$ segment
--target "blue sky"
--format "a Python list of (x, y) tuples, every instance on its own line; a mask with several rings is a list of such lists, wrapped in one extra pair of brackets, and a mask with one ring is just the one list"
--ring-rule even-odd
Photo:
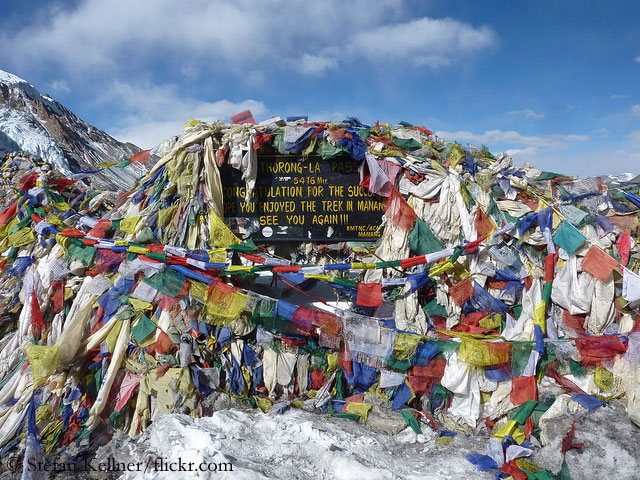
[(157, 0), (78, 0), (46, 4), (34, 0), (4, 1), (0, 23), (0, 67), (29, 81), (86, 120), (118, 138), (148, 148), (181, 131), (182, 124), (191, 117), (202, 120), (225, 119), (249, 107), (258, 121), (272, 116), (309, 115), (312, 120), (333, 120), (355, 115), (365, 123), (406, 121), (426, 126), (446, 139), (488, 146), (493, 152), (508, 151), (520, 165), (527, 161), (542, 169), (583, 176), (640, 171), (640, 2), (629, 1), (603, 2), (578, 1), (484, 2), (386, 0), (381, 2), (328, 0), (319, 2), (265, 0), (261, 3), (243, 0), (229, 2)]

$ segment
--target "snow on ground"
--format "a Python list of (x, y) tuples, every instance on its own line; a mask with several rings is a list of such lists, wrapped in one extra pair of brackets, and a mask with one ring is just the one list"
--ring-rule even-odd
[[(573, 443), (584, 443), (583, 448), (567, 451), (566, 459), (573, 480), (610, 478), (630, 480), (640, 479), (640, 429), (632, 424), (626, 415), (626, 408), (615, 401), (606, 406), (575, 416), (576, 426)], [(561, 448), (562, 439), (571, 428), (572, 417), (565, 417), (550, 423), (550, 443), (537, 452), (533, 459), (537, 464), (554, 472), (560, 469), (562, 462)]]
[[(449, 445), (435, 445), (436, 433), (426, 428), (423, 435), (417, 435), (409, 428), (394, 436), (373, 431), (364, 425), (348, 420), (296, 410), (291, 410), (279, 415), (234, 409), (217, 411), (210, 417), (197, 419), (183, 415), (165, 415), (157, 418), (148, 431), (134, 442), (120, 435), (105, 447), (98, 450), (96, 458), (116, 457), (120, 462), (130, 458), (152, 464), (158, 456), (166, 458), (168, 462), (192, 462), (199, 466), (202, 462), (216, 464), (231, 462), (234, 472), (223, 473), (217, 472), (215, 478), (251, 479), (260, 478), (299, 479), (325, 478), (336, 479), (445, 479), (478, 478), (476, 469), (464, 459), (464, 454), (485, 449), (485, 439), (459, 436)], [(130, 472), (122, 478), (135, 479), (174, 479), (175, 473), (168, 472), (158, 473), (152, 468), (150, 472)], [(187, 478), (209, 478), (207, 473), (195, 472)]]
[[(156, 419), (147, 432), (132, 440), (120, 433), (108, 444), (97, 451), (96, 459), (112, 457), (120, 461), (143, 462), (142, 471), (126, 473), (123, 478), (141, 480), (178, 478), (174, 472), (154, 470), (153, 463), (161, 456), (165, 466), (173, 462), (193, 462), (196, 469), (203, 463), (218, 471), (214, 474), (203, 472), (182, 473), (180, 478), (223, 478), (246, 479), (262, 478), (295, 479), (344, 479), (363, 478), (369, 480), (398, 478), (407, 479), (493, 479), (494, 472), (479, 473), (464, 457), (469, 453), (486, 453), (487, 438), (458, 434), (449, 445), (435, 444), (438, 434), (425, 427), (421, 436), (407, 428), (395, 436), (375, 431), (369, 427), (348, 420), (297, 410), (290, 410), (281, 415), (263, 414), (258, 411), (232, 408), (215, 412), (212, 416), (198, 419), (183, 415), (165, 415)], [(585, 443), (582, 449), (569, 451), (566, 457), (572, 479), (600, 479), (612, 476), (617, 479), (640, 479), (640, 457), (637, 452), (640, 442), (640, 430), (629, 422), (623, 405), (613, 403), (576, 418), (575, 443)], [(562, 462), (561, 447), (562, 438), (570, 428), (573, 418), (565, 417), (551, 422), (552, 443), (536, 452), (530, 460), (554, 472), (559, 472)], [(222, 472), (227, 462), (233, 464), (233, 472)], [(144, 469), (148, 464), (151, 468), (145, 474)]]

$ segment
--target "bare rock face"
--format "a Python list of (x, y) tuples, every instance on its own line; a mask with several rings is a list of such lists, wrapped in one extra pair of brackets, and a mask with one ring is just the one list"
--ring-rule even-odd
[[(47, 95), (40, 94), (34, 87), (24, 80), (14, 75), (0, 70), (0, 155), (17, 150), (30, 152), (41, 157), (57, 169), (71, 177), (82, 177), (95, 188), (114, 191), (127, 191), (135, 180), (146, 172), (147, 167), (135, 164), (122, 168), (100, 169), (96, 164), (118, 161), (130, 157), (141, 149), (135, 145), (120, 142), (101, 130), (82, 120), (58, 102)], [(95, 173), (88, 173), (96, 170), (101, 170)]]

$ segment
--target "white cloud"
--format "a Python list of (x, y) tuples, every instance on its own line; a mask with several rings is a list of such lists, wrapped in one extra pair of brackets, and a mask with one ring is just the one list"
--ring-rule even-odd
[(610, 99), (616, 100), (619, 99), (624, 99), (628, 98), (628, 95), (624, 94), (612, 94), (611, 96), (610, 94)]
[(296, 63), (297, 70), (306, 75), (321, 75), (325, 74), (327, 70), (333, 69), (337, 69), (338, 63), (336, 59), (328, 57), (312, 55), (305, 53)]
[(508, 114), (513, 115), (522, 115), (526, 117), (524, 118), (541, 119), (543, 118), (547, 115), (544, 113), (537, 113), (532, 110), (527, 108), (528, 109), (512, 111), (508, 112)]
[(634, 62), (639, 63), (640, 63), (640, 56), (638, 56), (634, 58)]
[(353, 41), (350, 45), (352, 54), (359, 52), (365, 57), (372, 61), (409, 61), (416, 67), (428, 66), (433, 67), (440, 67), (452, 64), (454, 60), (485, 50), (494, 46), (497, 41), (497, 37), (493, 30), (486, 26), (476, 28), (467, 23), (461, 22), (450, 18), (440, 19), (435, 19), (424, 17), (407, 22), (389, 25), (384, 25), (356, 33), (353, 37)]
[(172, 85), (155, 86), (148, 84), (135, 85), (121, 82), (116, 82), (97, 101), (101, 103), (118, 102), (122, 109), (122, 114), (108, 131), (112, 135), (122, 141), (129, 141), (143, 148), (151, 148), (167, 138), (181, 132), (184, 122), (191, 118), (206, 121), (229, 118), (233, 114), (249, 109), (255, 117), (265, 116), (268, 110), (262, 102), (254, 100), (246, 100), (239, 102), (224, 100), (208, 102), (184, 96), (178, 88)]
[(51, 82), (51, 89), (55, 92), (61, 94), (65, 94), (70, 92), (71, 90), (68, 84), (65, 80), (58, 79)]
[[(340, 0), (318, 2), (274, 0), (257, 4), (250, 0), (190, 0), (187, 7), (172, 0), (80, 0), (66, 3), (54, 2), (41, 14), (0, 33), (0, 63), (16, 71), (27, 71), (34, 76), (50, 71), (63, 72), (65, 80), (57, 80), (50, 85), (59, 92), (73, 91), (77, 102), (96, 105), (114, 114), (107, 129), (123, 139), (147, 147), (180, 131), (183, 122), (191, 116), (208, 120), (225, 117), (249, 107), (257, 117), (268, 110), (260, 100), (229, 99), (217, 83), (240, 82), (248, 89), (260, 90), (269, 85), (274, 73), (315, 77), (327, 75), (349, 65), (385, 69), (392, 60), (414, 68), (452, 66), (491, 49), (497, 44), (497, 35), (489, 26), (478, 26), (452, 19), (414, 18), (409, 0), (382, 0), (373, 6), (368, 0), (354, 0), (347, 5)], [(191, 93), (187, 88), (198, 85), (218, 95), (210, 101), (197, 100), (200, 90)], [(170, 79), (153, 81), (151, 76)], [(182, 90), (173, 85), (184, 84)]]
[[(457, 131), (453, 132), (443, 131), (437, 131), (436, 135), (450, 141), (459, 141), (468, 142), (476, 144), (484, 144), (490, 147), (493, 145), (503, 145), (517, 149), (535, 148), (541, 151), (558, 150), (564, 148), (572, 142), (584, 142), (589, 139), (589, 135), (577, 135), (573, 134), (567, 135), (559, 134), (555, 134), (538, 137), (539, 136), (526, 136), (516, 131), (505, 131), (497, 130), (488, 130), (481, 134), (477, 134), (467, 131)], [(533, 150), (528, 150), (529, 154)]]
[(632, 114), (636, 116), (640, 116), (640, 104), (636, 104), (632, 106), (631, 109)]
[(538, 148), (532, 147), (526, 147), (522, 149), (508, 149), (504, 152), (508, 155), (518, 160), (525, 161), (537, 159), (540, 153)]
[(84, 0), (72, 7), (54, 8), (35, 24), (13, 28), (11, 32), (0, 33), (0, 41), (3, 47), (0, 59), (14, 68), (39, 66), (44, 69), (52, 64), (73, 72), (98, 77), (106, 72), (133, 73), (162, 65), (189, 72), (196, 63), (201, 74), (225, 72), (240, 75), (249, 70), (296, 70), (306, 75), (321, 75), (337, 67), (341, 60), (365, 59), (377, 64), (381, 58), (408, 61), (417, 67), (449, 65), (471, 54), (477, 54), (495, 45), (497, 36), (488, 26), (478, 27), (452, 19), (418, 18), (404, 23), (400, 20), (410, 12), (405, 0), (386, 0), (373, 7), (365, 0), (353, 0), (347, 9), (354, 14), (346, 14), (344, 2), (337, 0), (318, 2), (274, 0), (263, 5), (247, 0), (222, 1), (190, 0), (188, 8), (183, 8), (172, 0)]

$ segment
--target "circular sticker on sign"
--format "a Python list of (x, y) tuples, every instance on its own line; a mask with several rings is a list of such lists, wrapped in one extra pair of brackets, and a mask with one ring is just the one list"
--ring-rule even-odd
[(268, 227), (266, 227), (262, 229), (262, 235), (267, 238), (271, 237), (273, 234), (273, 230), (272, 228), (267, 226)]

